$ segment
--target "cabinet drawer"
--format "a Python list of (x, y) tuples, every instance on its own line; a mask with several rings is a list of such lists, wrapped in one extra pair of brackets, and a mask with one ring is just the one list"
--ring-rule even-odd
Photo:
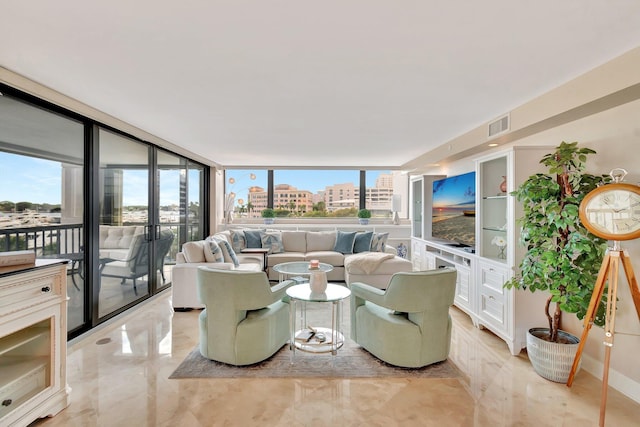
[(480, 304), (481, 318), (491, 324), (501, 328), (505, 326), (505, 304), (503, 295), (493, 292), (491, 289), (483, 288), (480, 297)]
[(504, 269), (501, 269), (490, 266), (483, 265), (481, 268), (481, 282), (483, 287), (486, 287), (500, 294), (504, 294), (504, 289), (503, 284), (508, 280), (507, 273)]
[(61, 286), (59, 276), (54, 273), (44, 276), (24, 277), (24, 279), (13, 282), (8, 285), (0, 287), (0, 312), (6, 311), (17, 311), (25, 307), (31, 306), (47, 300), (53, 297), (59, 297), (61, 294)]

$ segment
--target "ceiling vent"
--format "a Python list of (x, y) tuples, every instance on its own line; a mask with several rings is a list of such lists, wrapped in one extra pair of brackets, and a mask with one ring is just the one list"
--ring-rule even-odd
[(496, 120), (489, 123), (488, 126), (488, 138), (492, 138), (496, 136), (505, 132), (509, 131), (510, 125), (510, 118), (508, 114)]

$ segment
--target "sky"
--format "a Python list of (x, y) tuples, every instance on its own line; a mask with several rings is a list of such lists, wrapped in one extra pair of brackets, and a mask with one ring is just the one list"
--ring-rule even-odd
[(61, 194), (61, 163), (57, 162), (0, 152), (0, 201), (6, 200), (16, 202), (28, 201), (38, 203), (60, 204)]
[[(61, 204), (62, 167), (60, 162), (0, 152), (0, 201), (4, 201)], [(359, 179), (359, 171), (345, 170), (275, 170), (274, 175), (275, 184), (290, 184), (302, 190), (308, 190), (314, 193), (324, 189), (328, 185), (344, 183), (357, 183)], [(130, 171), (125, 171), (124, 205), (147, 205), (147, 187), (148, 179), (146, 171)], [(232, 176), (236, 177), (236, 183), (228, 186), (228, 190), (239, 194), (246, 193), (250, 186), (256, 185), (267, 188), (267, 170), (252, 171), (248, 170), (232, 170), (227, 172), (227, 177)], [(179, 178), (178, 171), (161, 171), (160, 206), (178, 203), (178, 188)], [(389, 171), (368, 171), (366, 187), (373, 187), (380, 173), (389, 173)], [(191, 200), (197, 200), (198, 187), (192, 189)], [(249, 179), (250, 173), (256, 173), (256, 180)]]

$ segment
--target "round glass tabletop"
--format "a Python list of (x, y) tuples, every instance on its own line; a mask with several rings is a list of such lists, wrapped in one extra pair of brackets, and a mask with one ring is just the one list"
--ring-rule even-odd
[[(319, 270), (309, 270), (309, 261), (296, 261), (294, 262), (288, 262), (277, 264), (272, 269), (277, 272), (282, 274), (293, 275), (310, 275), (313, 271), (317, 271)], [(333, 270), (333, 266), (329, 264), (323, 263), (319, 263), (319, 269), (320, 271), (329, 272)]]
[(310, 302), (333, 302), (343, 300), (351, 295), (351, 291), (345, 286), (329, 283), (324, 293), (313, 293), (308, 283), (304, 284), (296, 285), (287, 288), (286, 292), (289, 297), (298, 300)]

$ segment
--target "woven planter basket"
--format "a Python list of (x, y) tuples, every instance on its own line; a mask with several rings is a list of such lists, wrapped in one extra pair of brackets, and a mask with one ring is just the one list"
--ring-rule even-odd
[[(528, 356), (536, 373), (544, 378), (555, 382), (566, 383), (579, 345), (579, 339), (576, 337), (564, 331), (559, 331), (559, 336), (564, 338), (571, 343), (556, 343), (543, 340), (539, 336), (548, 335), (549, 328), (531, 328), (527, 334), (527, 350)], [(580, 368), (579, 364), (576, 374)]]

